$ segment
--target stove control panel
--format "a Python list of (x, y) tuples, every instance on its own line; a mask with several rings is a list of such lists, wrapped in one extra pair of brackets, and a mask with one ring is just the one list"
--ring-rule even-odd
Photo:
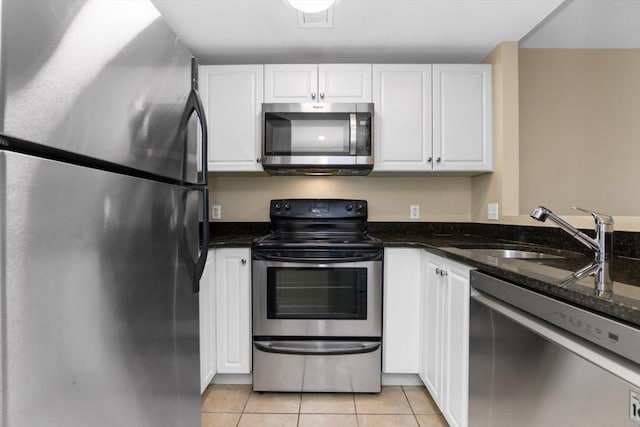
[(271, 200), (270, 209), (270, 217), (293, 218), (309, 219), (318, 218), (336, 219), (345, 218), (358, 218), (367, 220), (367, 200), (331, 199), (279, 199), (277, 200)]

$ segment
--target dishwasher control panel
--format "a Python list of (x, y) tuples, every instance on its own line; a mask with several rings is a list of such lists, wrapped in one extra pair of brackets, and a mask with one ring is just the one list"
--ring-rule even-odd
[(474, 271), (471, 274), (471, 286), (481, 292), (492, 296), (541, 319), (637, 363), (640, 363), (640, 330), (617, 321), (527, 289), (506, 281)]

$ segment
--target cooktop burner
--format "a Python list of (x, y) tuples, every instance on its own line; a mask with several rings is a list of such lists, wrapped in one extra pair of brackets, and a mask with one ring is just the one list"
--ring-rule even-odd
[(383, 246), (380, 240), (367, 234), (366, 230), (367, 212), (367, 202), (363, 200), (329, 199), (283, 199), (272, 200), (270, 205), (271, 233), (267, 235), (254, 240), (254, 248), (269, 248), (273, 247), (284, 248), (342, 248), (363, 249)]
[(270, 234), (256, 239), (253, 241), (254, 247), (261, 247), (274, 246), (290, 248), (299, 247), (322, 247), (329, 246), (334, 247), (338, 246), (359, 247), (381, 246), (381, 241), (374, 237), (368, 235), (344, 236), (325, 236), (327, 237), (304, 235), (306, 236), (298, 236)]

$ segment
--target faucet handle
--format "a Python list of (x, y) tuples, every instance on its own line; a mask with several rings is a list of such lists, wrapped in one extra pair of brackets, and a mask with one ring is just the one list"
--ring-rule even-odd
[(576, 207), (575, 206), (571, 208), (575, 210), (576, 210), (592, 215), (592, 216), (597, 224), (607, 225), (611, 225), (611, 227), (614, 223), (614, 219), (612, 216), (605, 214), (590, 211), (582, 208)]

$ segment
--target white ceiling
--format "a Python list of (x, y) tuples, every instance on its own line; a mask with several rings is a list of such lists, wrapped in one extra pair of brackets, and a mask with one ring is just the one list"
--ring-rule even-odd
[(340, 0), (333, 8), (333, 28), (299, 28), (297, 12), (284, 0), (152, 0), (167, 22), (204, 64), (374, 62), (405, 62), (432, 63), (459, 62), (478, 63), (502, 41), (519, 41), (561, 4), (563, 0)]

